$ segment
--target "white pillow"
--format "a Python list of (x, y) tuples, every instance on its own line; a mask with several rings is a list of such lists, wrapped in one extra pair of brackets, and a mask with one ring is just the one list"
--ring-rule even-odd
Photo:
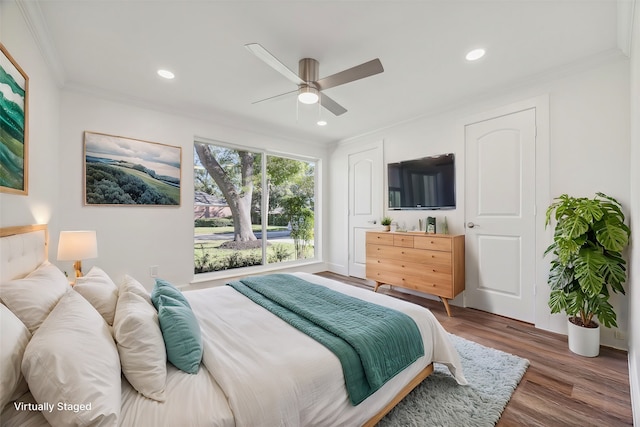
[(157, 315), (155, 308), (142, 297), (131, 292), (124, 292), (119, 295), (114, 324), (114, 333), (120, 358), (123, 373), (131, 385), (142, 394), (147, 397), (161, 402), (165, 401), (165, 387), (167, 375), (166, 356), (166, 350)]
[(26, 347), (31, 337), (31, 334), (23, 323), (4, 305), (0, 305), (0, 411), (8, 403), (15, 400), (28, 390), (27, 384), (21, 372), (21, 364)]
[(149, 292), (145, 289), (143, 285), (134, 278), (128, 275), (125, 275), (124, 281), (120, 284), (119, 289), (119, 294), (126, 292), (131, 292), (142, 297), (153, 307)]
[[(117, 350), (107, 325), (98, 312), (78, 293), (68, 292), (61, 299), (27, 345), (22, 364), (22, 370), (32, 394), (38, 403), (42, 404), (46, 402), (53, 405), (54, 410), (42, 412), (50, 425), (118, 426), (121, 404), (121, 373)], [(60, 405), (85, 405), (73, 407), (69, 410), (61, 410)]]
[(70, 288), (69, 282), (65, 276), (55, 265), (46, 262), (24, 278), (9, 281), (0, 284), (0, 297), (5, 305), (24, 323), (33, 335), (60, 299)]
[(94, 266), (85, 276), (77, 278), (73, 289), (79, 293), (92, 304), (110, 326), (113, 325), (118, 295), (118, 288), (106, 273), (101, 269)]

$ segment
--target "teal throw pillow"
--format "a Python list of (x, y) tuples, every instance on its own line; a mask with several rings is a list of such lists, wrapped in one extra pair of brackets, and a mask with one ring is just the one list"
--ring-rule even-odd
[(169, 362), (182, 371), (192, 374), (197, 373), (202, 359), (203, 351), (203, 346), (201, 332), (197, 319), (189, 306), (174, 298), (163, 295), (158, 295), (157, 302), (158, 318), (164, 341)]
[(169, 296), (167, 297), (173, 298), (181, 302), (184, 306), (190, 307), (189, 303), (180, 290), (178, 289), (172, 284), (162, 279), (156, 279), (155, 285), (151, 293), (151, 299), (154, 306), (158, 309), (158, 299), (160, 295)]

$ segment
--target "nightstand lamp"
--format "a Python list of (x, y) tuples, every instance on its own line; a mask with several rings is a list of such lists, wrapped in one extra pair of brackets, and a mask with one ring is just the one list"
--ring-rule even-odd
[(82, 277), (81, 262), (84, 259), (98, 258), (96, 231), (61, 231), (59, 237), (58, 252), (57, 259), (61, 261), (75, 261), (74, 266), (76, 277)]

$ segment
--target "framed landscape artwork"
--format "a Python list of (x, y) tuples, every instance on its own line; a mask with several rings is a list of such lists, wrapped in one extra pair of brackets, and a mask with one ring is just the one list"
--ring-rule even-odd
[(181, 147), (104, 134), (84, 131), (84, 182), (84, 205), (119, 205), (180, 206), (181, 154)]
[(0, 191), (3, 192), (24, 195), (28, 195), (28, 76), (14, 60), (4, 46), (0, 42)]

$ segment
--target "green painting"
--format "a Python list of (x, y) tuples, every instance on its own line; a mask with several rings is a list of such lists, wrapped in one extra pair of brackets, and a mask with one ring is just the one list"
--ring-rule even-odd
[(0, 177), (0, 191), (10, 193), (27, 195), (28, 179), (28, 77), (13, 59), (4, 46), (0, 43)]
[(173, 146), (134, 139), (85, 131), (85, 205), (135, 205), (180, 206), (181, 147)]

